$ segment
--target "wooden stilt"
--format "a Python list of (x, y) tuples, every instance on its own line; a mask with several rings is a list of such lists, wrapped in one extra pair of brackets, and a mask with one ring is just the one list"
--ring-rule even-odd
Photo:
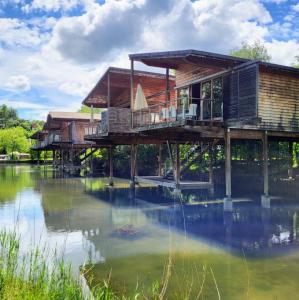
[(137, 164), (136, 165), (137, 155), (137, 146), (136, 144), (132, 144), (131, 147), (131, 178), (131, 182), (130, 184), (133, 189), (135, 186), (135, 180)]
[(174, 173), (176, 187), (178, 188), (180, 183), (180, 146), (177, 142), (175, 145), (176, 154), (175, 157), (175, 175)]
[(267, 131), (265, 131), (263, 137), (263, 168), (264, 186), (264, 196), (268, 197), (269, 195), (269, 178), (268, 161), (268, 138)]
[(112, 186), (113, 186), (113, 148), (111, 145), (108, 150), (109, 152), (109, 185)]
[(162, 145), (159, 145), (159, 149), (158, 160), (158, 176), (162, 176)]
[(210, 192), (212, 196), (214, 193), (214, 182), (213, 165), (214, 162), (213, 157), (213, 143), (211, 142), (209, 146), (209, 182), (211, 185), (211, 187)]
[(52, 152), (52, 163), (53, 169), (55, 166), (55, 158), (56, 152), (54, 149)]
[(230, 129), (228, 128), (225, 133), (225, 173), (226, 191), (226, 197), (227, 199), (231, 199), (231, 194), (232, 196), (231, 189), (231, 144)]
[(288, 172), (288, 176), (290, 179), (293, 178), (293, 142), (289, 142), (289, 163)]

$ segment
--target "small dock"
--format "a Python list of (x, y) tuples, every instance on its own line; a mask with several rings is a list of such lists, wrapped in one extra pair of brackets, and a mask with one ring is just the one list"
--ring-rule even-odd
[(213, 183), (209, 182), (195, 181), (180, 181), (179, 184), (176, 184), (175, 181), (166, 179), (161, 176), (136, 176), (136, 178), (137, 182), (144, 183), (170, 188), (182, 190), (201, 189), (212, 189), (213, 187)]

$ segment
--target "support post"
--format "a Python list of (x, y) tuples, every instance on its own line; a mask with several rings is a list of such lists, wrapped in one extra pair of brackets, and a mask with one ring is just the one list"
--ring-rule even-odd
[(131, 113), (131, 126), (133, 129), (134, 125), (133, 111), (134, 105), (134, 61), (135, 60), (131, 59), (131, 68), (130, 83), (130, 87), (131, 95), (130, 93), (131, 99), (130, 103)]
[(162, 144), (160, 144), (159, 147), (158, 162), (158, 176), (162, 177)]
[(166, 97), (166, 103), (169, 103), (170, 99), (170, 93), (169, 88), (170, 90), (169, 79), (169, 68), (166, 68), (166, 95), (165, 93)]
[(269, 196), (269, 180), (268, 159), (268, 140), (267, 131), (265, 131), (263, 137), (263, 167), (264, 185), (264, 196)]
[(226, 192), (226, 196), (224, 200), (224, 210), (227, 211), (231, 211), (232, 209), (232, 203), (231, 194), (232, 196), (231, 189), (231, 133), (229, 128), (227, 128), (225, 132), (225, 174)]
[(289, 142), (289, 160), (288, 175), (289, 179), (292, 179), (293, 177), (293, 142)]
[(213, 161), (214, 163), (213, 156), (213, 143), (210, 143), (209, 148), (209, 182), (211, 185), (210, 191), (211, 195), (214, 195), (214, 182), (213, 165)]
[(261, 201), (262, 207), (266, 208), (270, 208), (269, 186), (269, 174), (268, 155), (268, 135), (266, 130), (263, 135), (262, 141), (263, 147), (263, 171), (264, 185), (263, 192), (264, 192), (261, 198)]
[(176, 153), (175, 156), (175, 173), (174, 175), (175, 179), (175, 184), (177, 188), (179, 187), (180, 183), (180, 147), (179, 143), (176, 143), (175, 146)]
[(53, 169), (55, 166), (55, 161), (56, 151), (54, 150), (52, 150), (52, 163)]
[(94, 122), (94, 109), (92, 104), (91, 107), (91, 111), (90, 109), (91, 115), (90, 122), (92, 126)]
[(114, 147), (110, 146), (108, 152), (109, 150), (109, 186), (113, 186), (113, 148)]
[(108, 131), (109, 133), (110, 122), (110, 118), (109, 114), (110, 110), (109, 110), (111, 102), (111, 89), (110, 76), (110, 72), (108, 72), (107, 85), (107, 117), (108, 121), (107, 128), (108, 126)]
[(137, 164), (137, 146), (136, 144), (132, 144), (131, 147), (131, 177), (131, 181), (130, 185), (132, 189), (133, 188), (135, 187), (135, 180)]

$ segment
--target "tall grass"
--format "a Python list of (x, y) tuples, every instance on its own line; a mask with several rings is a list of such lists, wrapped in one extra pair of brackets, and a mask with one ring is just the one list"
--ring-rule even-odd
[[(30, 250), (25, 254), (20, 253), (20, 239), (16, 234), (5, 231), (0, 231), (0, 299), (7, 300), (39, 300), (43, 299), (56, 300), (114, 300), (147, 299), (141, 291), (136, 288), (136, 292), (132, 297), (128, 298), (123, 295), (116, 295), (109, 286), (110, 277), (100, 285), (95, 287), (90, 293), (85, 294), (81, 281), (72, 274), (70, 265), (65, 262), (62, 258), (58, 258), (57, 252), (51, 254), (46, 248), (40, 249), (38, 248)], [(171, 261), (165, 268), (165, 278), (164, 282), (161, 286), (156, 281), (153, 285), (149, 299), (153, 299), (160, 300), (164, 299), (171, 268)]]

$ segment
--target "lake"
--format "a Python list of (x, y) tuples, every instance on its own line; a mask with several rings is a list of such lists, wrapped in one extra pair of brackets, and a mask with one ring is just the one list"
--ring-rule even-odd
[(91, 285), (96, 285), (109, 277), (111, 285), (116, 292), (130, 295), (137, 289), (146, 293), (164, 283), (167, 299), (268, 299), (299, 299), (299, 196), (287, 199), (279, 198), (272, 200), (270, 208), (262, 208), (259, 197), (241, 198), (233, 204), (233, 211), (224, 211), (220, 198), (211, 199), (204, 193), (190, 193), (182, 196), (174, 195), (169, 191), (147, 186), (138, 187), (134, 192), (128, 188), (129, 182), (125, 180), (116, 180), (114, 188), (107, 188), (107, 178), (62, 178), (49, 167), (20, 165), (9, 166), (1, 165), (0, 170), (0, 229), (16, 230), (21, 235), (21, 251), (25, 254), (29, 247), (46, 245), (50, 249), (55, 249), (72, 264), (74, 274), (78, 273), (84, 264), (95, 264), (84, 275)]

